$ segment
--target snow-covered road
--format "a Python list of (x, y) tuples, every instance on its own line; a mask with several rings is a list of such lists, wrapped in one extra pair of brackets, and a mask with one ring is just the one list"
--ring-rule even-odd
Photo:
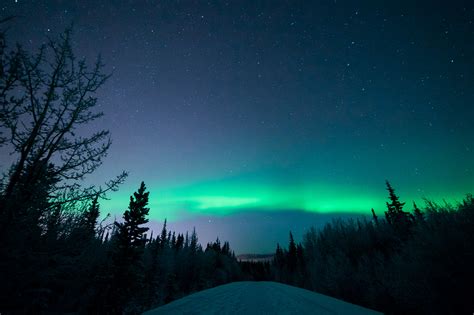
[(220, 286), (193, 294), (158, 308), (146, 312), (147, 315), (170, 314), (280, 314), (379, 314), (380, 313), (352, 304), (320, 294), (315, 293), (307, 290), (274, 282), (235, 282), (229, 284)]

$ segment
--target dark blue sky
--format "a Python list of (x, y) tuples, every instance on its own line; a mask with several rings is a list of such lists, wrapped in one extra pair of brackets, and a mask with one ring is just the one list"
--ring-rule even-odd
[[(8, 39), (21, 42), (27, 50), (35, 50), (48, 36), (55, 37), (73, 22), (75, 53), (92, 61), (99, 52), (112, 76), (99, 93), (99, 104), (107, 116), (94, 127), (110, 128), (114, 143), (102, 168), (89, 178), (89, 182), (102, 182), (125, 169), (131, 174), (122, 189), (103, 205), (103, 210), (119, 215), (127, 207), (127, 196), (144, 180), (151, 192), (151, 219), (161, 221), (167, 216), (176, 229), (191, 229), (195, 224), (204, 241), (216, 234), (237, 244), (237, 251), (268, 251), (276, 241), (284, 242), (291, 227), (299, 237), (304, 231), (303, 222), (309, 227), (331, 217), (328, 213), (369, 213), (372, 206), (382, 212), (385, 198), (384, 179), (390, 179), (405, 200), (456, 198), (474, 190), (474, 77), (474, 7), (470, 1), (399, 1), (388, 4), (380, 1), (212, 1), (4, 1), (0, 6), (2, 16), (19, 16), (11, 25)], [(225, 227), (246, 216), (250, 229), (271, 234), (267, 245), (258, 246), (259, 235), (251, 238)], [(261, 210), (274, 216), (271, 221), (260, 216)]]

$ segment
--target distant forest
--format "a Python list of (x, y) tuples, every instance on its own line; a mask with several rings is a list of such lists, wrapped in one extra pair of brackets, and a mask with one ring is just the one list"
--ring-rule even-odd
[[(290, 231), (288, 247), (277, 245), (274, 260), (267, 262), (239, 262), (227, 242), (222, 243), (218, 240), (203, 247), (199, 244), (196, 232), (180, 234), (167, 230), (166, 222), (159, 236), (148, 232), (147, 223), (149, 194), (143, 182), (133, 194), (121, 221), (107, 224), (101, 219), (100, 201), (110, 191), (117, 190), (128, 174), (122, 173), (102, 186), (83, 187), (82, 180), (99, 167), (111, 144), (108, 130), (97, 130), (87, 137), (78, 135), (78, 129), (83, 130), (103, 114), (97, 110), (95, 93), (110, 76), (103, 73), (104, 67), (100, 58), (92, 65), (74, 56), (69, 29), (58, 40), (51, 39), (33, 55), (18, 45), (7, 45), (7, 32), (3, 30), (0, 35), (0, 147), (11, 152), (15, 160), (0, 181), (0, 314), (50, 314), (54, 313), (137, 314), (197, 291), (239, 280), (271, 280), (298, 286), (390, 314), (451, 314), (472, 313), (474, 306), (472, 295), (474, 250), (474, 197), (470, 195), (456, 205), (427, 202), (423, 209), (414, 204), (411, 212), (407, 211), (390, 184), (386, 182), (389, 198), (386, 211), (378, 214), (372, 209), (372, 218), (363, 220), (336, 220), (320, 230), (312, 229), (305, 234), (302, 243), (296, 243)], [(10, 19), (3, 19), (0, 23), (4, 30)]]
[(447, 204), (440, 205), (427, 200), (423, 212), (413, 203), (413, 212), (408, 212), (403, 210), (405, 204), (400, 201), (391, 185), (387, 182), (389, 201), (381, 218), (372, 209), (372, 220), (336, 220), (327, 224), (320, 230), (312, 229), (304, 235), (302, 243), (296, 243), (290, 231), (288, 247), (285, 249), (277, 245), (274, 261), (266, 263), (241, 263), (242, 270), (257, 280), (266, 280), (283, 282), (337, 298), (389, 314), (466, 314), (474, 310), (474, 301), (470, 287), (474, 280), (474, 197), (468, 194), (463, 201), (455, 205)]

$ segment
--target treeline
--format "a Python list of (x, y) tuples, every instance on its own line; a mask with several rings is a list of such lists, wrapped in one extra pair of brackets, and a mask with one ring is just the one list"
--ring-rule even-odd
[[(273, 262), (259, 276), (308, 289), (389, 314), (466, 314), (472, 312), (474, 305), (471, 287), (474, 280), (474, 198), (469, 194), (462, 202), (456, 205), (445, 204), (441, 205), (428, 201), (422, 212), (415, 203), (412, 212), (404, 211), (404, 203), (400, 202), (391, 185), (387, 182), (390, 200), (382, 219), (372, 209), (372, 220), (336, 220), (328, 224), (321, 230), (312, 229), (304, 235), (302, 243), (296, 244), (291, 233), (288, 248), (283, 250), (278, 244)], [(249, 269), (254, 270), (263, 267), (258, 264)]]
[(149, 229), (140, 225), (148, 222), (146, 216), (149, 210), (146, 206), (148, 202), (148, 194), (143, 183), (130, 201), (129, 209), (124, 213), (122, 224), (115, 221), (111, 239), (106, 236), (102, 246), (106, 253), (101, 265), (103, 269), (93, 279), (91, 286), (93, 293), (87, 311), (92, 313), (135, 314), (160, 305), (194, 292), (241, 279), (241, 272), (234, 254), (231, 250), (228, 241), (221, 245), (219, 239), (212, 243), (208, 243), (205, 249), (199, 244), (195, 230), (190, 234), (178, 234), (167, 230), (166, 219), (160, 235), (147, 237), (145, 233)]
[(47, 216), (45, 226), (38, 221), (36, 226), (27, 226), (3, 239), (0, 266), (0, 276), (2, 283), (0, 290), (0, 309), (3, 314), (14, 313), (60, 313), (137, 314), (199, 290), (243, 279), (242, 272), (228, 242), (220, 243), (219, 239), (207, 245), (205, 249), (199, 244), (196, 232), (179, 234), (167, 230), (166, 220), (160, 235), (147, 237), (148, 228), (142, 226), (148, 222), (148, 193), (143, 182), (139, 189), (131, 197), (129, 207), (124, 213), (122, 222), (115, 222), (110, 226), (102, 226), (98, 221), (100, 214), (97, 198), (82, 213), (66, 214), (55, 208)]
[(194, 231), (188, 236), (167, 231), (166, 222), (160, 235), (147, 237), (148, 193), (144, 184), (131, 196), (129, 207), (124, 213), (122, 221), (107, 225), (100, 221), (99, 201), (109, 191), (116, 190), (128, 174), (123, 173), (101, 186), (82, 186), (83, 180), (100, 166), (110, 147), (111, 142), (108, 130), (91, 130), (90, 125), (104, 114), (97, 110), (96, 92), (110, 76), (103, 73), (104, 66), (100, 58), (91, 65), (75, 56), (71, 44), (71, 31), (67, 30), (56, 40), (50, 39), (33, 54), (18, 45), (9, 46), (4, 26), (12, 22), (12, 18), (0, 19), (0, 147), (15, 159), (0, 179), (0, 314), (94, 313), (107, 314), (135, 314), (198, 290), (240, 279), (240, 269), (228, 243), (221, 244), (219, 240), (210, 244), (203, 250)]

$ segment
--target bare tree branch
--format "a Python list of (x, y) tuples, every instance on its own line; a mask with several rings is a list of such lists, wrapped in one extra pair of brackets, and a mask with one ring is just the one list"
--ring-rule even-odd
[(101, 187), (94, 186), (82, 188), (78, 181), (82, 180), (87, 175), (92, 173), (100, 166), (110, 147), (111, 141), (109, 131), (99, 130), (87, 136), (76, 135), (78, 128), (82, 131), (87, 130), (84, 126), (103, 116), (102, 112), (96, 110), (97, 100), (95, 93), (110, 76), (103, 73), (104, 66), (99, 56), (91, 68), (84, 60), (76, 60), (71, 45), (71, 30), (67, 29), (57, 41), (51, 40), (44, 46), (40, 48), (37, 54), (31, 55), (18, 46), (11, 52), (7, 51), (5, 32), (0, 32), (0, 145), (10, 144), (11, 151), (17, 158), (2, 189), (2, 201), (10, 200), (13, 195), (29, 196), (28, 191), (34, 191), (33, 187), (39, 183), (45, 175), (52, 179), (49, 189), (51, 205), (61, 205), (86, 200), (116, 189), (124, 180), (127, 174), (123, 173)]

